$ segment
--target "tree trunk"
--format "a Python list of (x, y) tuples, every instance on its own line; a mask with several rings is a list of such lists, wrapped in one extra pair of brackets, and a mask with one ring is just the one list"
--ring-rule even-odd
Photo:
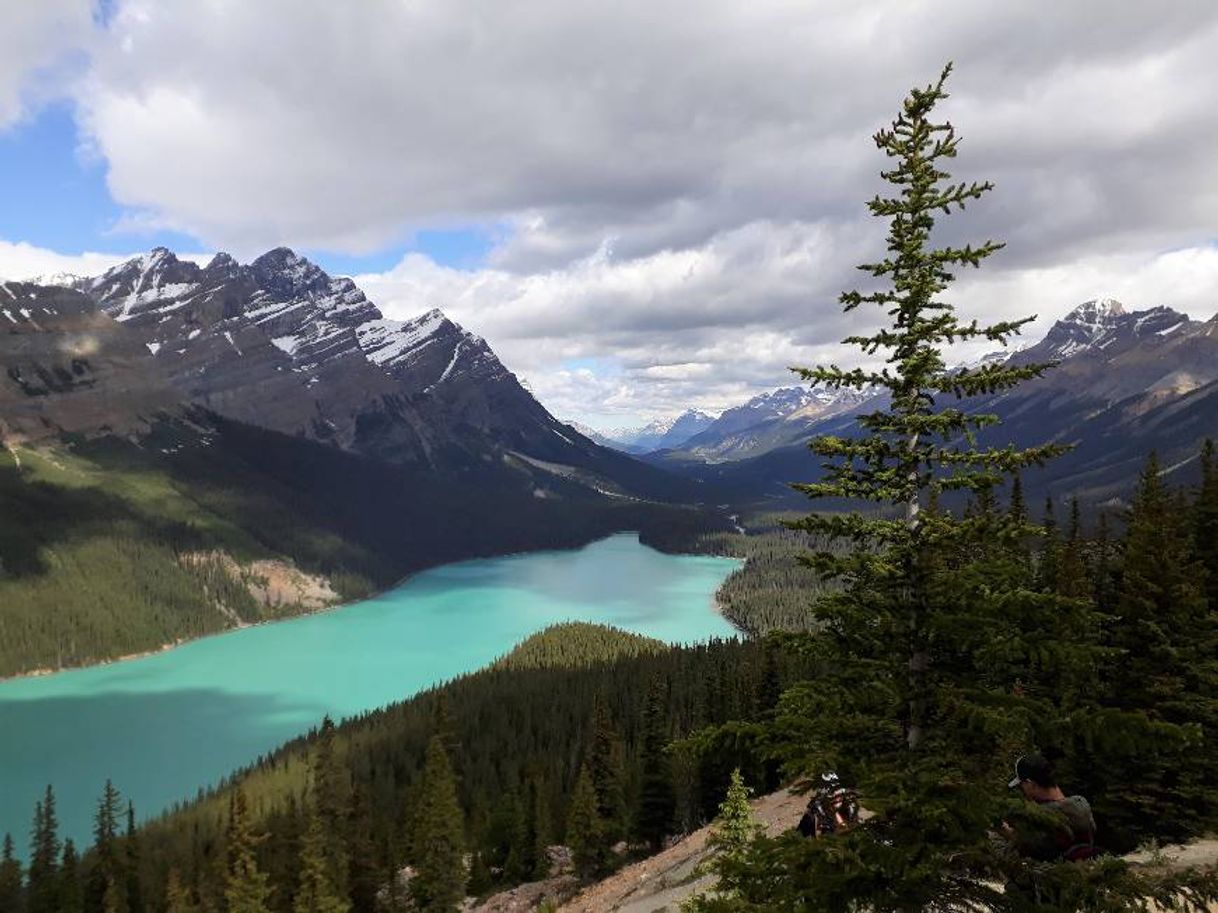
[[(929, 663), (929, 655), (923, 638), (924, 612), (918, 555), (912, 553), (910, 566), (907, 570), (909, 574), (911, 602), (910, 609), (910, 643), (911, 651), (908, 663), (910, 692), (909, 707), (909, 723), (907, 731), (907, 746), (911, 749), (917, 749), (923, 740), (922, 714), (924, 703), (923, 696), (924, 682)], [(911, 533), (916, 531), (920, 522), (920, 500), (917, 486), (918, 466), (914, 461), (907, 473), (912, 486), (912, 492), (905, 506), (905, 522)], [(918, 437), (916, 433), (909, 438), (908, 449), (911, 460), (915, 460)]]

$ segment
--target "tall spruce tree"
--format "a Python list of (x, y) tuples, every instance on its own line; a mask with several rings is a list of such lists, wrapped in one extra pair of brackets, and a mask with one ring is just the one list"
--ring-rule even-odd
[(1123, 849), (1148, 836), (1146, 829), (1152, 821), (1160, 838), (1183, 839), (1198, 835), (1218, 823), (1218, 811), (1212, 773), (1217, 760), (1212, 734), (1218, 732), (1218, 615), (1210, 611), (1204, 593), (1204, 571), (1194, 557), (1188, 510), (1163, 481), (1157, 457), (1152, 453), (1141, 476), (1127, 522), (1120, 581), (1113, 615), (1106, 627), (1108, 645), (1117, 651), (1116, 660), (1107, 666), (1100, 698), (1107, 708), (1123, 712), (1124, 722), (1144, 717), (1145, 738), (1132, 740), (1116, 727), (1113, 735), (1091, 743), (1099, 755), (1087, 765), (1102, 782), (1095, 786), (1116, 848)]
[(671, 769), (665, 749), (669, 738), (664, 688), (661, 680), (657, 678), (650, 683), (643, 715), (643, 738), (641, 764), (641, 787), (635, 832), (654, 852), (662, 848), (665, 837), (669, 834), (675, 811), (675, 796)]
[[(833, 388), (879, 389), (889, 393), (876, 410), (859, 417), (861, 437), (818, 437), (811, 449), (827, 460), (822, 481), (797, 486), (809, 496), (878, 503), (882, 514), (812, 514), (794, 526), (855, 547), (844, 555), (825, 550), (808, 558), (814, 568), (843, 582), (843, 591), (820, 598), (812, 607), (820, 630), (806, 639), (824, 670), (814, 683), (788, 690), (770, 727), (773, 745), (793, 775), (840, 771), (875, 816), (842, 834), (810, 841), (794, 835), (757, 841), (739, 860), (722, 860), (719, 894), (695, 902), (703, 911), (975, 911), (1029, 909), (1029, 900), (995, 888), (994, 880), (1030, 876), (1031, 864), (1002, 851), (992, 832), (997, 822), (1023, 806), (1004, 789), (1013, 757), (1061, 725), (1080, 723), (1101, 651), (1095, 642), (1097, 621), (1085, 602), (1029, 589), (1026, 574), (1004, 546), (1030, 532), (1008, 515), (955, 516), (950, 509), (929, 509), (938, 491), (981, 493), (1019, 471), (1056, 456), (1059, 447), (982, 446), (975, 435), (998, 419), (964, 409), (951, 400), (997, 393), (1040, 375), (1049, 366), (999, 364), (949, 372), (943, 350), (957, 341), (981, 338), (1004, 344), (1027, 321), (963, 322), (941, 296), (953, 279), (952, 268), (977, 266), (1002, 245), (930, 246), (937, 214), (958, 210), (990, 189), (989, 183), (953, 183), (944, 168), (960, 144), (953, 127), (930, 118), (944, 91), (949, 66), (935, 84), (912, 90), (891, 128), (877, 132), (875, 142), (894, 162), (882, 175), (895, 190), (868, 203), (872, 214), (889, 220), (888, 256), (862, 268), (877, 281), (875, 291), (843, 293), (845, 310), (873, 303), (889, 318), (874, 334), (847, 338), (869, 358), (884, 357), (882, 369), (825, 367), (798, 370), (805, 380)], [(1142, 895), (1160, 890), (1111, 860), (1080, 866), (1064, 863), (1048, 867), (1055, 909), (1135, 909)]]
[(551, 866), (549, 851), (552, 835), (552, 824), (550, 807), (544, 783), (539, 774), (534, 774), (531, 778), (528, 792), (530, 809), (528, 834), (529, 852), (527, 877), (533, 880), (541, 880), (549, 877)]
[(140, 838), (136, 825), (133, 803), (129, 800), (127, 806), (127, 822), (124, 840), (125, 891), (128, 913), (141, 913), (145, 911), (141, 878), (141, 855)]
[(357, 785), (352, 792), (348, 848), (349, 865), (348, 874), (349, 892), (354, 913), (375, 913), (377, 905), (377, 896), (387, 878), (382, 866), (374, 834), (374, 817), (367, 789)]
[(413, 861), (417, 873), (410, 883), (411, 894), (419, 910), (425, 913), (449, 913), (456, 910), (464, 899), (468, 875), (465, 864), (464, 816), (457, 797), (456, 784), (441, 735), (433, 736), (428, 746), (419, 796), (420, 806), (416, 814), (415, 856)]
[(226, 840), (226, 869), (224, 883), (224, 896), (227, 913), (268, 913), (271, 888), (267, 874), (260, 869), (257, 859), (257, 848), (265, 836), (255, 833), (244, 791), (239, 788), (231, 793)]
[(309, 806), (307, 827), (301, 841), (298, 863), (298, 879), (292, 906), (293, 913), (347, 913), (352, 906), (332, 880), (330, 855), (327, 851), (327, 843), (334, 838), (325, 832), (319, 810), (315, 804)]
[(566, 842), (571, 850), (576, 875), (582, 879), (589, 879), (605, 870), (607, 863), (607, 857), (603, 835), (604, 825), (599, 813), (597, 798), (589, 765), (585, 763), (581, 768), (573, 790), (566, 826)]
[(1213, 440), (1206, 439), (1200, 458), (1201, 480), (1194, 509), (1194, 546), (1196, 557), (1205, 571), (1205, 591), (1211, 612), (1218, 612), (1218, 457)]
[(1062, 555), (1062, 545), (1061, 536), (1055, 513), (1054, 501), (1051, 496), (1046, 497), (1042, 517), (1041, 544), (1037, 561), (1037, 578), (1041, 589), (1056, 592)]
[(11, 834), (6, 834), (0, 852), (0, 913), (23, 913), (25, 907), (22, 865), (15, 855), (15, 850)]
[(1085, 562), (1085, 546), (1081, 526), (1081, 510), (1078, 498), (1073, 498), (1071, 504), (1071, 515), (1064, 544), (1061, 548), (1055, 583), (1056, 591), (1063, 596), (1074, 598), (1091, 598), (1094, 589), (1093, 583)]
[(101, 913), (116, 908), (125, 911), (126, 907), (123, 889), (125, 885), (124, 859), (119, 841), (118, 824), (121, 806), (121, 795), (112, 782), (107, 778), (94, 816), (93, 843), (94, 859), (88, 875), (85, 894), (85, 909), (91, 913)]
[(591, 741), (587, 761), (597, 797), (598, 812), (601, 823), (601, 838), (606, 844), (605, 851), (626, 835), (627, 819), (624, 748), (623, 740), (611, 717), (605, 701), (598, 695), (593, 708)]
[(58, 824), (54, 794), (51, 786), (47, 784), (43, 799), (36, 804), (35, 818), (31, 836), (31, 848), (27, 882), (27, 908), (30, 913), (58, 913), (60, 907), (59, 888), (59, 867), (61, 847), (58, 836)]
[(79, 858), (74, 842), (70, 838), (64, 840), (59, 876), (60, 885), (59, 892), (60, 913), (83, 913), (84, 905), (83, 886), (81, 880)]
[(351, 812), (351, 785), (349, 772), (337, 753), (335, 743), (335, 726), (330, 717), (326, 715), (318, 736), (312, 771), (316, 813), (327, 836), (323, 849), (329, 881), (342, 897), (348, 893), (349, 867), (350, 863), (347, 850), (349, 820)]

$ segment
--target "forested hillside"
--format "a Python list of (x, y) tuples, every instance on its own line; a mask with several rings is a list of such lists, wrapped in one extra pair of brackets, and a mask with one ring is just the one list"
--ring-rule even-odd
[[(574, 852), (578, 874), (593, 879), (645, 851), (657, 834), (682, 834), (712, 817), (736, 766), (757, 789), (771, 788), (807, 769), (788, 765), (767, 733), (771, 725), (796, 726), (801, 698), (825, 674), (809, 607), (818, 590), (812, 571), (795, 560), (808, 541), (759, 517), (755, 536), (700, 534), (699, 547), (755, 549), (740, 578), (742, 625), (781, 627), (760, 594), (769, 592), (788, 623), (813, 632), (811, 641), (783, 637), (670, 649), (653, 641), (595, 625), (560, 625), (529, 638), (492, 667), (337, 727), (329, 724), (252, 765), (203, 797), (112, 842), (110, 861), (88, 853), (74, 879), (108, 864), (154, 910), (167, 891), (205, 909), (223, 909), (234, 841), (265, 833), (250, 850), (269, 892), (268, 909), (291, 911), (303, 877), (310, 820), (319, 815), (333, 866), (331, 888), (356, 910), (374, 910), (402, 866), (427, 866), (425, 845), (444, 829), (469, 855), (470, 867), (447, 870), (468, 892), (479, 895), (545, 875), (551, 865), (543, 847), (565, 842)], [(1091, 515), (1028, 508), (1017, 485), (1004, 502), (980, 501), (967, 508), (973, 522), (1025, 521), (1030, 531), (1003, 559), (1037, 599), (1085, 601), (1108, 619), (1096, 642), (1126, 658), (1102, 671), (1094, 692), (1114, 730), (1062, 732), (1056, 745), (1063, 780), (1092, 800), (1104, 847), (1123, 852), (1148, 839), (1184, 839), (1218, 823), (1208, 752), (1171, 734), (1209, 704), (1161, 700), (1129, 684), (1144, 681), (1159, 693), (1209, 693), (1210, 673), (1190, 660), (1212, 623), (1218, 564), (1218, 458), (1209, 447), (1200, 457), (1203, 486), (1176, 491), (1164, 484), (1153, 458), (1146, 466), (1131, 511)], [(1146, 711), (1161, 740), (1152, 755), (1130, 735), (1132, 720)], [(452, 773), (442, 789), (425, 774), (428, 746), (444, 752)], [(436, 790), (452, 789), (455, 803), (439, 821), (422, 815)], [(775, 717), (776, 702), (785, 691), (791, 703)], [(245, 838), (233, 831), (233, 815), (242, 816)], [(1153, 617), (1156, 643), (1145, 640)]]
[[(695, 509), (599, 496), (579, 484), (508, 463), (452, 472), (395, 466), (315, 443), (198, 413), (193, 421), (163, 422), (139, 443), (112, 437), (70, 440), (58, 446), (10, 446), (0, 457), (0, 675), (81, 664), (157, 648), (175, 641), (356, 598), (393, 584), (409, 572), (448, 561), (538, 548), (571, 547), (618, 530), (639, 529), (654, 543), (686, 541), (693, 531), (727, 527), (727, 521)], [(265, 576), (281, 572), (293, 586), (268, 587)]]
[[(684, 740), (709, 725), (757, 719), (771, 707), (780, 690), (811, 673), (805, 661), (752, 640), (661, 650), (645, 639), (602, 628), (576, 625), (557, 628), (531, 640), (495, 667), (336, 727), (328, 725), (272, 754), (189, 806), (114, 840), (107, 850), (86, 855), (84, 885), (101, 873), (122, 882), (128, 899), (136, 891), (147, 909), (160, 909), (167, 892), (181, 891), (206, 909), (222, 909), (234, 845), (233, 815), (241, 816), (248, 834), (267, 834), (250, 849), (267, 882), (270, 910), (292, 910), (302, 875), (304, 838), (312, 816), (321, 816), (326, 857), (341, 861), (332, 884), (358, 910), (373, 910), (375, 894), (391, 884), (391, 873), (406, 864), (425, 865), (426, 848), (446, 827), (472, 856), (469, 889), (475, 893), (529, 879), (549, 867), (543, 847), (565, 840), (577, 844), (577, 863), (590, 875), (613, 867), (628, 858), (612, 848), (620, 839), (639, 847), (650, 842), (658, 811), (662, 833), (693, 828), (712, 816), (733, 767), (742, 766), (754, 782), (774, 782), (775, 769), (763, 762), (759, 747), (743, 729), (735, 735)], [(429, 743), (446, 754), (453, 776), (446, 784), (428, 783), (425, 762)], [(419, 810), (431, 808), (435, 790), (455, 789), (458, 803), (447, 820), (428, 820)], [(583, 833), (575, 798), (581, 776), (594, 783), (595, 801)], [(244, 808), (233, 808), (238, 789)]]

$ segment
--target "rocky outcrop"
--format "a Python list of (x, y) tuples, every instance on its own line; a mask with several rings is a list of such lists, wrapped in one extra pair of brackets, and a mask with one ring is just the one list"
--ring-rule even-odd
[(39, 286), (25, 283), (2, 282), (0, 292), (0, 437), (30, 441), (64, 432), (125, 434), (144, 429), (157, 414), (176, 408), (179, 398), (152, 360), (141, 335), (101, 313), (88, 297), (68, 288)]

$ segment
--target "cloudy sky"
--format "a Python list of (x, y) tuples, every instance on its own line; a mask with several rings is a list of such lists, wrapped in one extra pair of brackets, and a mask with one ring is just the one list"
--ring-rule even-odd
[(956, 175), (994, 180), (996, 191), (943, 228), (952, 239), (1003, 239), (1008, 248), (957, 286), (955, 300), (970, 315), (1039, 315), (1034, 335), (1083, 300), (1107, 294), (1137, 308), (1163, 303), (1205, 318), (1218, 311), (1218, 5), (1209, 0), (1146, 3), (950, 0), (844, 2), (496, 0), (158, 0), (4, 0), (0, 41), (0, 275), (16, 278), (59, 269), (89, 274), (158, 243), (187, 254), (226, 249), (243, 260), (282, 243), (305, 253), (333, 272), (352, 275), (389, 316), (409, 317), (436, 305), (487, 339), (555, 414), (611, 428), (695, 406), (715, 410), (790, 381), (786, 366), (847, 357), (835, 341), (855, 328), (839, 312), (836, 295), (856, 282), (852, 265), (877, 256), (884, 231), (864, 213), (884, 162), (869, 137), (889, 120), (909, 86), (930, 81), (949, 58), (957, 65), (944, 111), (964, 137)]

